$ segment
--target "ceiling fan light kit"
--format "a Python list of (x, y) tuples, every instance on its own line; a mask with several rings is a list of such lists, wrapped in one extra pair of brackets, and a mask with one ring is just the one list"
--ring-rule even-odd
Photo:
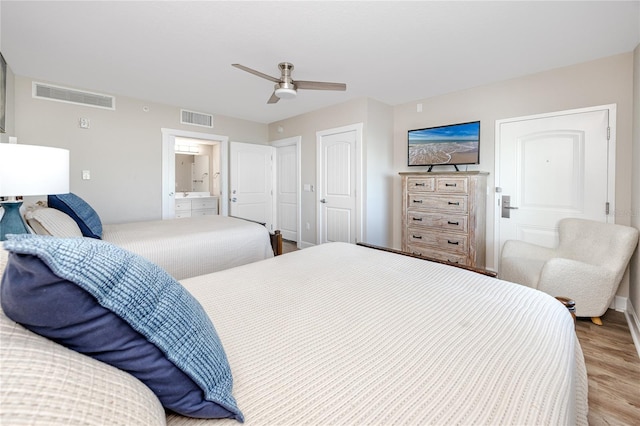
[(298, 89), (319, 90), (327, 90), (346, 91), (346, 84), (342, 83), (336, 83), (313, 81), (294, 81), (291, 76), (292, 71), (294, 68), (293, 64), (287, 62), (283, 62), (278, 65), (281, 72), (280, 79), (273, 77), (240, 64), (231, 64), (235, 67), (268, 80), (276, 83), (274, 89), (273, 93), (267, 102), (269, 104), (278, 102), (279, 99), (292, 99), (296, 97)]

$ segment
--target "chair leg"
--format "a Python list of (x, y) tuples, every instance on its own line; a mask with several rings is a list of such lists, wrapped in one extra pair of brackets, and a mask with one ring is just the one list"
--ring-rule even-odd
[(595, 324), (599, 326), (601, 326), (603, 325), (602, 321), (600, 317), (591, 317), (591, 321)]

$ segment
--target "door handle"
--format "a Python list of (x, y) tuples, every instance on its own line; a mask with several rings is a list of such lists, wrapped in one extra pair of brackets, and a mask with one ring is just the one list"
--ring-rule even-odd
[(327, 203), (326, 199), (324, 198), (319, 200), (321, 201), (319, 202), (323, 203)]
[(515, 206), (511, 206), (511, 202), (510, 197), (509, 195), (504, 195), (500, 198), (502, 198), (502, 202), (501, 215), (502, 218), (510, 218), (510, 211), (512, 210), (516, 210), (519, 208)]

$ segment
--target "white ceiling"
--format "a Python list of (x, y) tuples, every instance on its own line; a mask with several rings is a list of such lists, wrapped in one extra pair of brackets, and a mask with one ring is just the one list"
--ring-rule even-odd
[[(0, 50), (15, 74), (71, 87), (163, 103), (198, 111), (269, 123), (355, 98), (369, 97), (393, 105), (630, 51), (640, 43), (640, 1), (585, 1), (551, 2), (529, 1), (495, 2), (477, 1), (311, 2), (257, 1), (192, 2), (176, 1), (109, 2), (105, 1), (0, 1)], [(235, 62), (279, 78), (278, 62), (289, 61), (295, 65), (293, 79), (347, 83), (347, 92), (299, 90), (297, 99), (266, 105), (274, 87), (271, 82), (230, 66)]]

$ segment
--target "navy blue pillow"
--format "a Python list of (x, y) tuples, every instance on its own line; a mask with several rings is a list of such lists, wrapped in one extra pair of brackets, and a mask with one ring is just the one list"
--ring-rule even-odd
[(210, 321), (197, 301), (176, 281), (160, 268), (140, 257), (105, 242), (81, 238), (58, 238), (25, 234), (13, 236), (4, 244), (10, 254), (0, 289), (2, 308), (7, 316), (31, 330), (63, 345), (131, 373), (149, 387), (158, 397), (165, 408), (186, 416), (201, 418), (234, 418), (242, 422), (243, 418), (231, 393), (232, 383), (231, 373), (222, 346)]
[(69, 215), (78, 225), (83, 235), (90, 238), (101, 239), (103, 230), (100, 218), (95, 210), (85, 201), (80, 197), (72, 193), (60, 194), (48, 195), (47, 202), (48, 206), (61, 211)]

